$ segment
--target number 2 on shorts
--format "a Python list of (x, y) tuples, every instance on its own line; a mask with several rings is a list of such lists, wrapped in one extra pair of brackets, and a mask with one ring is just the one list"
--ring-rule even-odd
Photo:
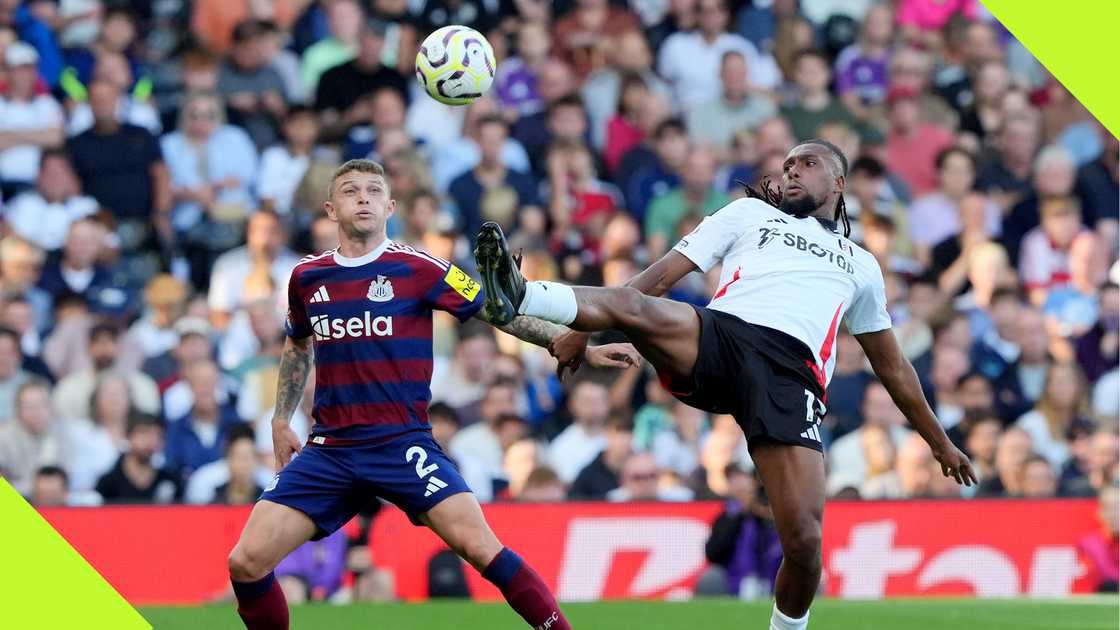
[(439, 469), (438, 463), (433, 463), (425, 467), (424, 465), (428, 457), (427, 453), (422, 447), (416, 446), (412, 446), (406, 452), (406, 461), (411, 463), (415, 455), (416, 460), (415, 469), (419, 478), (423, 479), (428, 475)]

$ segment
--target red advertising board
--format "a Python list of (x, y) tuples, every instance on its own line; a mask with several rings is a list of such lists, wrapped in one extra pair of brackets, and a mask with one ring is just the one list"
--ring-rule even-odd
[[(1035, 595), (1058, 596), (1085, 590), (1083, 564), (1076, 551), (1076, 540), (1095, 530), (1095, 506), (1091, 500), (975, 501), (833, 503), (826, 508), (823, 549), (827, 592), (832, 596), (865, 598), (954, 594), (985, 596)], [(570, 503), (545, 505), (501, 504), (486, 506), (487, 518), (500, 538), (529, 561), (563, 600), (687, 597), (705, 566), (703, 547), (711, 522), (720, 509), (719, 503), (594, 504)], [(247, 517), (248, 509), (216, 507), (116, 507), (43, 510), (44, 516), (128, 599), (136, 604), (197, 603), (212, 599), (227, 590), (225, 559)], [(428, 559), (444, 547), (431, 532), (411, 525), (397, 510), (386, 510), (377, 519), (371, 539), (375, 564), (393, 573), (400, 598), (415, 600), (426, 598)], [(474, 572), (467, 570), (468, 582), (476, 599), (497, 599), (500, 594)]]

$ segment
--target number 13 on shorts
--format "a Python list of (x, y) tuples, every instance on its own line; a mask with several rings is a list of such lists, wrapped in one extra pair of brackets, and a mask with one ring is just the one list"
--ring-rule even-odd
[(806, 398), (806, 422), (809, 426), (806, 430), (801, 433), (801, 437), (821, 443), (822, 442), (819, 430), (819, 426), (822, 419), (826, 412), (825, 406), (815, 395), (812, 391), (805, 389), (804, 391)]

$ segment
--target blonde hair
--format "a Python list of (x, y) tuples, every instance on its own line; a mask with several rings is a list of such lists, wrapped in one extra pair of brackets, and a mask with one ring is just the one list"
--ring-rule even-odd
[(327, 189), (327, 198), (332, 199), (336, 180), (351, 172), (357, 172), (366, 173), (382, 177), (385, 181), (388, 193), (388, 179), (386, 176), (384, 168), (381, 164), (372, 160), (364, 159), (351, 159), (342, 164), (334, 171)]

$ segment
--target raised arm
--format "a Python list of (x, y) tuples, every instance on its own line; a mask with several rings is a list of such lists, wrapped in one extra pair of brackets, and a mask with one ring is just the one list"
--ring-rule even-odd
[(280, 360), (276, 403), (272, 420), (273, 444), (278, 468), (282, 468), (290, 461), (292, 454), (301, 450), (298, 438), (290, 426), (292, 416), (299, 403), (311, 369), (313, 356), (312, 337), (296, 339), (287, 336)]
[(905, 357), (891, 329), (855, 335), (865, 352), (874, 371), (898, 407), (905, 415), (913, 427), (929, 445), (934, 456), (941, 465), (944, 476), (952, 476), (958, 483), (968, 486), (978, 483), (976, 475), (967, 456), (954, 446), (939, 423), (924, 397), (917, 375), (909, 361)]

